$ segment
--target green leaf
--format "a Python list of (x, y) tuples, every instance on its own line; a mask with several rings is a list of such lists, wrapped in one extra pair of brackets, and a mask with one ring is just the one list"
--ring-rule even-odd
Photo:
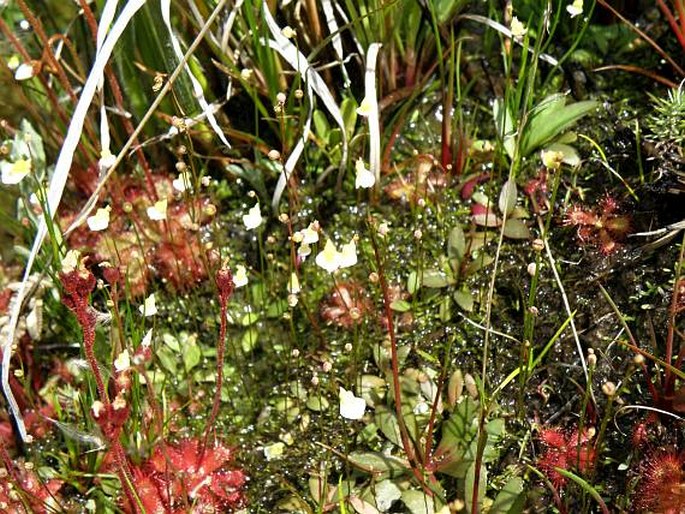
[(547, 98), (534, 108), (523, 130), (520, 146), (520, 153), (524, 157), (551, 141), (583, 117), (596, 109), (600, 103), (593, 101), (586, 101), (578, 102), (565, 106), (566, 99), (564, 95), (557, 94)]
[(356, 109), (359, 107), (355, 99), (351, 97), (347, 97), (341, 101), (341, 111), (348, 139), (351, 139), (354, 134), (357, 118), (357, 114)]
[[(473, 498), (476, 469), (475, 462), (470, 465), (466, 474), (465, 483), (465, 500), (467, 512), (471, 512), (471, 508), (473, 503)], [(481, 512), (487, 486), (487, 471), (485, 466), (481, 462), (478, 484), (477, 512)]]
[(471, 445), (475, 440), (477, 433), (477, 426), (474, 422), (478, 415), (478, 405), (471, 397), (464, 397), (457, 405), (449, 419), (443, 423), (441, 440), (436, 450), (436, 455), (440, 456), (440, 463), (437, 470), (456, 478), (464, 478), (469, 466), (473, 460), (473, 456), (471, 452)]
[(517, 196), (517, 188), (515, 180), (507, 180), (503, 186), (499, 196), (498, 206), (501, 213), (510, 216), (516, 206)]
[(464, 311), (469, 312), (473, 311), (474, 304), (474, 300), (472, 295), (470, 291), (466, 289), (461, 289), (463, 290), (456, 291), (453, 296), (455, 301)]
[(326, 144), (328, 143), (328, 139), (330, 130), (330, 125), (329, 125), (325, 114), (320, 110), (314, 110), (313, 117), (314, 131), (319, 138)]
[(390, 480), (382, 480), (373, 486), (374, 499), (377, 507), (380, 511), (385, 512), (391, 508), (393, 502), (400, 499), (403, 493), (396, 483)]
[(489, 514), (520, 514), (523, 509), (523, 500), (525, 500), (525, 495), (523, 494), (523, 480), (517, 476), (511, 478), (497, 495), (489, 511)]
[(177, 368), (178, 354), (171, 349), (167, 346), (160, 346), (156, 353), (157, 357), (158, 357), (163, 368), (170, 372), (171, 375), (176, 376), (177, 372)]
[(433, 514), (436, 512), (434, 506), (433, 498), (425, 494), (423, 491), (415, 489), (409, 489), (402, 492), (401, 499), (408, 510), (411, 514)]
[(259, 336), (258, 330), (254, 327), (250, 327), (250, 328), (246, 330), (241, 339), (241, 347), (244, 353), (251, 353), (257, 345)]
[(329, 406), (328, 400), (322, 396), (314, 395), (309, 397), (306, 403), (307, 408), (313, 411), (317, 412), (321, 412), (327, 410)]
[(494, 100), (493, 109), (493, 114), (498, 135), (502, 138), (504, 147), (510, 159), (513, 159), (515, 154), (515, 138), (514, 121), (510, 111), (504, 104), (504, 100), (499, 98)]
[(251, 312), (249, 312), (243, 316), (240, 321), (241, 325), (246, 327), (252, 325), (258, 321), (260, 317), (257, 313)]
[(405, 300), (396, 300), (391, 303), (390, 308), (393, 310), (397, 312), (407, 312), (411, 310), (411, 304)]
[(448, 244), (447, 251), (448, 257), (462, 260), (464, 256), (466, 247), (464, 232), (460, 225), (456, 225), (450, 232), (448, 239)]
[(196, 341), (196, 338), (190, 338), (183, 344), (182, 354), (184, 365), (186, 372), (190, 371), (196, 366), (200, 363), (201, 357), (201, 350), (199, 346)]
[(506, 220), (504, 227), (504, 236), (511, 239), (529, 239), (531, 236), (530, 232), (526, 224), (520, 219), (515, 218), (511, 218)]
[(181, 352), (180, 342), (172, 335), (168, 333), (163, 333), (162, 338), (163, 342), (172, 350), (177, 353)]
[(407, 290), (412, 296), (416, 293), (421, 286), (421, 282), (420, 275), (416, 271), (412, 271), (409, 275), (407, 281)]
[(454, 284), (454, 278), (447, 276), (447, 274), (442, 271), (434, 269), (428, 269), (423, 272), (421, 281), (423, 286), (430, 288), (442, 288)]
[(396, 457), (377, 452), (353, 452), (349, 454), (348, 459), (353, 465), (362, 471), (374, 475), (379, 479), (386, 478), (393, 478), (401, 476), (407, 473), (409, 469), (407, 462)]

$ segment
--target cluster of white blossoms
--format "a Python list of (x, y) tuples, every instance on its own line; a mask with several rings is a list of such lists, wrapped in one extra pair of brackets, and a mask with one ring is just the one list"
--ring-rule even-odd
[(328, 239), (322, 251), (317, 254), (315, 261), (317, 265), (332, 274), (339, 269), (350, 267), (355, 265), (357, 261), (356, 237), (353, 237), (349, 243), (343, 245), (339, 252), (332, 240)]

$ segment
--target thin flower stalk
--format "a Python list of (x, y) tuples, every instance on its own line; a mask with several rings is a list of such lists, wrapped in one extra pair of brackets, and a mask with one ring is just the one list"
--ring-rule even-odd
[(234, 290), (235, 286), (230, 268), (224, 266), (216, 272), (216, 280), (220, 305), (220, 325), (219, 336), (217, 344), (217, 373), (214, 399), (211, 413), (207, 421), (201, 455), (207, 447), (209, 434), (217, 417), (221, 401), (221, 393), (223, 385), (223, 367), (225, 351), (225, 345), (227, 325), (227, 310), (228, 302)]

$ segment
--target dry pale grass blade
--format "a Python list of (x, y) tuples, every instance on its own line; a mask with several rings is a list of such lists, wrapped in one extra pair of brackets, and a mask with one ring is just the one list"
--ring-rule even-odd
[(369, 128), (369, 136), (370, 148), (369, 163), (371, 172), (374, 174), (376, 180), (375, 184), (378, 189), (380, 186), (381, 164), (381, 147), (378, 96), (376, 84), (376, 69), (378, 53), (381, 47), (381, 43), (373, 43), (368, 48), (366, 57), (365, 78), (365, 97), (363, 102), (366, 102), (367, 114), (367, 121)]
[[(91, 196), (64, 234), (67, 235), (84, 223), (96, 205), (98, 197), (107, 182), (129, 151), (147, 123), (152, 117), (177, 79), (184, 70), (184, 65), (196, 49), (205, 36), (211, 25), (223, 10), (228, 0), (220, 0), (195, 38), (184, 55), (182, 60), (172, 72), (164, 85), (141, 119), (137, 126), (121, 149), (105, 174), (101, 176)], [(215, 104), (214, 108), (220, 108)]]
[[(96, 37), (96, 53), (100, 52), (108, 32), (114, 20), (118, 4), (118, 0), (108, 0), (103, 9), (102, 15), (98, 25)], [(109, 160), (111, 154), (110, 145), (111, 141), (109, 124), (104, 95), (101, 94), (100, 101), (100, 142), (101, 158)], [(98, 92), (102, 92), (104, 85), (104, 75), (98, 83)], [(104, 171), (101, 167), (101, 173)]]
[(6, 338), (2, 343), (3, 358), (2, 363), (1, 384), (3, 392), (8, 402), (9, 410), (14, 418), (21, 439), (26, 442), (27, 434), (20, 411), (9, 385), (10, 362), (16, 329), (29, 278), (38, 253), (48, 232), (48, 225), (52, 220), (59, 206), (72, 163), (74, 154), (79, 143), (87, 115), (104, 72), (105, 67), (114, 49), (124, 30), (138, 10), (144, 5), (145, 0), (130, 0), (123, 9), (105, 39), (89, 74), (71, 119), (63, 145), (58, 157), (47, 194), (47, 210), (39, 225), (28, 259), (21, 286), (17, 293), (17, 300), (11, 312)]
[(192, 72), (186, 61), (182, 60), (184, 55), (179, 41), (172, 27), (170, 17), (170, 8), (171, 0), (162, 0), (161, 5), (162, 19), (168, 31), (172, 45), (173, 50), (178, 60), (183, 63), (187, 74), (189, 77), (193, 88), (193, 92), (197, 100), (211, 127), (224, 145), (230, 148), (231, 146), (224, 134), (222, 129), (220, 128), (212, 110), (204, 95), (203, 87)]
[(332, 45), (337, 56), (340, 62), (341, 71), (343, 75), (345, 88), (349, 88), (350, 84), (350, 79), (345, 66), (345, 57), (341, 38), (339, 32), (339, 27), (336, 19), (332, 0), (322, 0), (322, 5), (328, 28), (332, 38)]
[[(458, 18), (471, 20), (485, 25), (497, 31), (516, 42), (517, 44), (522, 45), (518, 38), (515, 38), (510, 29), (498, 22), (484, 16), (472, 14), (462, 14)], [(554, 66), (559, 66), (559, 61), (553, 57), (544, 53), (538, 55), (539, 59), (548, 63)], [(530, 54), (534, 53), (535, 49), (532, 47), (527, 47)]]
[[(348, 144), (344, 121), (342, 114), (326, 83), (317, 71), (312, 68), (306, 58), (290, 40), (284, 36), (269, 10), (268, 4), (264, 1), (262, 5), (263, 15), (273, 39), (265, 43), (280, 54), (287, 63), (300, 74), (307, 88), (312, 90), (320, 99), (341, 130), (343, 148), (340, 166), (341, 174), (346, 164), (348, 151)], [(283, 187), (277, 187), (272, 198), (272, 206), (278, 206), (288, 178), (304, 149), (304, 145), (309, 135), (309, 129), (313, 110), (310, 103), (310, 108), (300, 140), (290, 155), (279, 178), (279, 186), (283, 183)]]

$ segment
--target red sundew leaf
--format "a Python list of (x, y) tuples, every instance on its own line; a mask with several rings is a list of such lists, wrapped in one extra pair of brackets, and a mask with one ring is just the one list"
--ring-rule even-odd
[(558, 428), (540, 429), (539, 438), (546, 446), (562, 451), (566, 451), (566, 436), (562, 429)]

